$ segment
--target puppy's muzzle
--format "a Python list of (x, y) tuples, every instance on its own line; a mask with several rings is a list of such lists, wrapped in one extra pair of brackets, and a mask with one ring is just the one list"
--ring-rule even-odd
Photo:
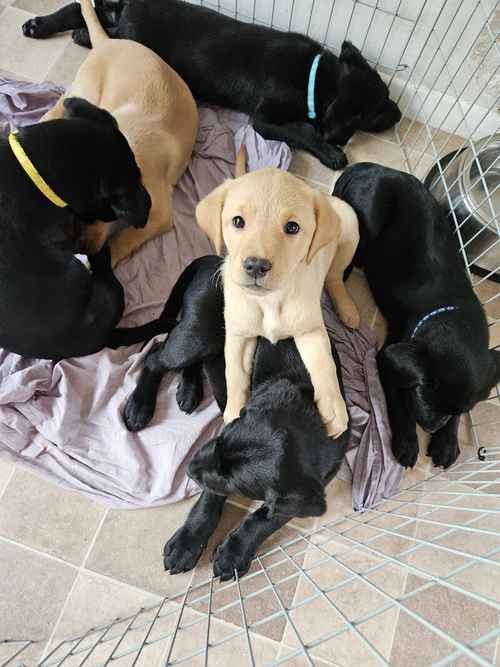
[(268, 260), (263, 258), (251, 257), (247, 257), (243, 262), (243, 267), (246, 273), (252, 278), (256, 280), (265, 276), (270, 271), (272, 267), (272, 263)]

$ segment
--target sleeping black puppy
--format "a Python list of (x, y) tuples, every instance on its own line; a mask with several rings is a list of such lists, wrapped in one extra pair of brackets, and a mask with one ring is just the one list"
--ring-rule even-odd
[(348, 168), (336, 183), (333, 194), (348, 202), (355, 209), (360, 225), (360, 243), (353, 262), (363, 267), (376, 302), (388, 323), (388, 337), (378, 357), (379, 368), (387, 400), (393, 436), (393, 452), (403, 466), (414, 467), (418, 454), (416, 423), (432, 435), (428, 452), (436, 466), (449, 467), (457, 458), (460, 452), (457, 438), (460, 415), (472, 409), (477, 402), (487, 398), (492, 388), (500, 379), (500, 351), (488, 350), (489, 338), (487, 321), (483, 310), (472, 289), (445, 213), (423, 184), (413, 176), (375, 164), (361, 163)]
[[(204, 490), (191, 510), (185, 523), (166, 544), (164, 551), (164, 567), (173, 574), (193, 568), (218, 524), (225, 498), (232, 493), (263, 501), (263, 505), (248, 517), (215, 551), (214, 574), (224, 580), (233, 577), (235, 568), (241, 576), (248, 570), (257, 550), (264, 540), (294, 517), (321, 516), (326, 510), (324, 488), (338, 470), (347, 445), (347, 431), (335, 440), (329, 438), (316, 408), (310, 378), (291, 338), (274, 345), (264, 339), (259, 339), (254, 362), (251, 397), (239, 418), (223, 428), (219, 436), (202, 447), (190, 462), (188, 473)], [(207, 256), (194, 261), (181, 276), (159, 320), (147, 329), (116, 330), (115, 344), (131, 344), (169, 328), (181, 307), (183, 316), (174, 327), (165, 343), (155, 345), (147, 355), (139, 381), (124, 410), (126, 427), (134, 431), (144, 428), (153, 416), (158, 389), (163, 376), (169, 369), (182, 371), (176, 400), (183, 411), (192, 412), (202, 400), (202, 368), (206, 372), (222, 412), (226, 402), (224, 346), (223, 293), (218, 276), (221, 259), (215, 256)], [(336, 350), (332, 348), (337, 370), (340, 365)], [(343, 393), (341, 376), (338, 370), (340, 387)]]
[(54, 360), (93, 353), (104, 347), (111, 331), (121, 318), (124, 305), (123, 290), (113, 273), (107, 247), (90, 259), (92, 274), (74, 257), (76, 230), (82, 224), (119, 219), (135, 227), (143, 227), (147, 221), (151, 199), (141, 183), (141, 176), (130, 147), (110, 114), (79, 98), (68, 98), (65, 102), (65, 118), (25, 127), (8, 139), (0, 139), (0, 302), (0, 346), (26, 357), (46, 358)]
[[(346, 157), (338, 145), (344, 145), (358, 129), (370, 132), (378, 132), (390, 128), (400, 120), (401, 114), (396, 104), (390, 100), (387, 86), (354, 46), (345, 41), (338, 58), (316, 41), (306, 36), (237, 21), (208, 9), (178, 0), (159, 2), (143, 0), (96, 0), (98, 16), (110, 36), (135, 40), (150, 48), (173, 67), (186, 82), (197, 100), (250, 113), (256, 128), (265, 138), (286, 141), (291, 147), (308, 151), (333, 170), (345, 167)], [(78, 44), (90, 46), (89, 37), (82, 18), (79, 4), (73, 3), (50, 15), (31, 19), (24, 24), (23, 31), (26, 36), (40, 38), (68, 30), (74, 30), (73, 37)]]

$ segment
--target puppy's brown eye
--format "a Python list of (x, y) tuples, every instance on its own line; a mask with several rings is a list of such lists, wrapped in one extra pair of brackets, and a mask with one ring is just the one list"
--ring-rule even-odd
[(300, 231), (300, 227), (298, 223), (294, 221), (288, 221), (284, 227), (284, 230), (286, 234), (290, 234), (292, 235), (296, 234)]
[(232, 218), (232, 225), (238, 229), (240, 229), (244, 228), (245, 224), (245, 220), (240, 216), (236, 216)]

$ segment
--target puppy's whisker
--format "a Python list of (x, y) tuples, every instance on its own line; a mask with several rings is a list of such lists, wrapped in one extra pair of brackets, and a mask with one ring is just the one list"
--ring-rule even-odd
[(221, 263), (221, 266), (217, 268), (212, 277), (212, 280), (214, 285), (218, 290), (222, 285), (223, 276), (222, 272), (223, 266)]

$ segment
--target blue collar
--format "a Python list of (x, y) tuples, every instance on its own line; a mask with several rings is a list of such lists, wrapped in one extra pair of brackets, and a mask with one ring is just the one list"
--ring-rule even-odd
[(426, 321), (439, 314), (445, 312), (454, 311), (460, 309), (456, 306), (445, 306), (434, 310), (429, 313), (422, 318), (420, 320), (415, 327), (411, 336), (412, 340), (417, 333), (419, 329)]
[(310, 71), (308, 85), (307, 98), (308, 118), (314, 121), (317, 117), (315, 105), (315, 87), (317, 72), (322, 53), (316, 55), (312, 63)]

